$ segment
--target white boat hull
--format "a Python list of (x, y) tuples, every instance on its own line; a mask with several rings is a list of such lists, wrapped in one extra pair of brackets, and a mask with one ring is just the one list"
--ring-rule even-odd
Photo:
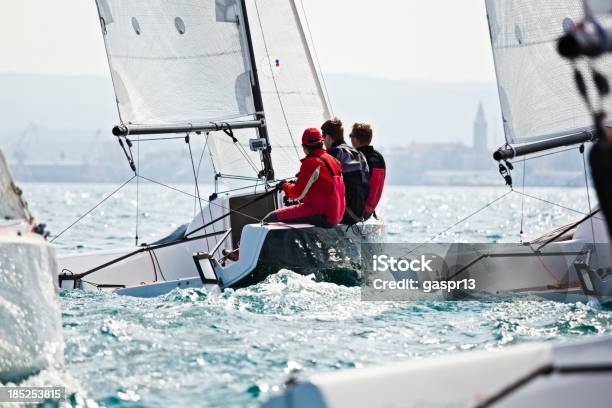
[(315, 375), (307, 382), (289, 387), (283, 395), (272, 398), (264, 408), (332, 408), (434, 407), (556, 407), (610, 407), (609, 387), (612, 382), (612, 337), (606, 339), (568, 345), (555, 345), (548, 343), (515, 346), (499, 351), (468, 352), (449, 356), (443, 356), (370, 368), (346, 370), (328, 374)]
[[(311, 225), (253, 224), (253, 219), (262, 219), (269, 210), (280, 206), (280, 198), (275, 194), (261, 196), (261, 200), (250, 206), (253, 195), (220, 197), (203, 209), (180, 236), (153, 244), (139, 247), (70, 255), (58, 257), (60, 286), (65, 289), (94, 288), (112, 290), (120, 294), (148, 297), (161, 295), (176, 288), (201, 287), (221, 289), (242, 287), (258, 283), (271, 274), (285, 268), (304, 274), (316, 274), (318, 279), (340, 283), (359, 284), (359, 258), (361, 242), (382, 236), (384, 222), (374, 219), (356, 226), (350, 227), (340, 225), (330, 229), (316, 228)], [(231, 251), (239, 248), (239, 259), (222, 259), (222, 251)], [(232, 213), (228, 214), (230, 208), (235, 209)]]
[(57, 364), (61, 364), (63, 360), (63, 342), (60, 309), (56, 276), (57, 267), (54, 250), (41, 236), (30, 233), (18, 233), (17, 229), (0, 229), (0, 382), (17, 382), (44, 369)]
[(588, 220), (559, 238), (552, 232), (549, 237), (523, 244), (402, 244), (385, 246), (369, 245), (367, 257), (372, 259), (384, 254), (400, 259), (418, 260), (421, 256), (431, 259), (434, 265), (432, 270), (409, 271), (404, 273), (385, 268), (382, 272), (371, 268), (366, 270), (364, 297), (369, 300), (409, 300), (414, 298), (412, 290), (381, 288), (380, 282), (396, 283), (412, 279), (418, 282), (417, 288), (424, 289), (426, 284), (436, 281), (453, 281), (474, 284), (467, 289), (432, 291), (452, 300), (480, 296), (515, 294), (530, 295), (551, 300), (568, 302), (587, 301), (588, 297), (583, 290), (578, 266), (586, 262), (591, 271), (603, 271), (607, 274), (612, 268), (612, 250), (604, 218), (593, 218), (593, 225)]
[[(191, 241), (157, 249), (143, 250), (133, 255), (134, 249), (115, 250), (59, 257), (59, 269), (62, 289), (87, 288), (113, 290), (119, 294), (143, 297), (159, 296), (177, 288), (205, 287), (210, 290), (242, 287), (258, 283), (271, 274), (287, 268), (303, 274), (315, 274), (318, 279), (340, 283), (359, 284), (359, 267), (353, 261), (359, 258), (360, 243), (364, 238), (362, 232), (366, 230), (374, 233), (382, 227), (379, 222), (365, 227), (356, 227), (348, 231), (342, 226), (330, 229), (316, 228), (310, 225), (295, 225), (275, 224), (265, 225), (255, 224), (244, 226), (242, 233), (239, 259), (222, 266), (208, 258), (196, 259), (193, 254), (206, 252)], [(80, 279), (72, 280), (76, 276), (127, 256), (125, 259), (101, 268)]]

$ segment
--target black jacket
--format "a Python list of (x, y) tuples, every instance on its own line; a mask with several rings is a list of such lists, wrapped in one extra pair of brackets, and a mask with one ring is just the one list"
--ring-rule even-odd
[(342, 169), (345, 186), (346, 210), (342, 223), (348, 225), (352, 225), (362, 220), (364, 213), (365, 206), (370, 190), (370, 177), (368, 164), (366, 158), (362, 153), (345, 143), (336, 143), (327, 152), (340, 161)]

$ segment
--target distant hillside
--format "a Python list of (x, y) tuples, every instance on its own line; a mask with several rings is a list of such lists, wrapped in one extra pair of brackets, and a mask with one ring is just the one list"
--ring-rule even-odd
[(0, 74), (0, 110), (2, 118), (2, 126), (0, 130), (0, 134), (19, 132), (23, 130), (30, 124), (34, 124), (39, 127), (57, 130), (64, 129), (87, 131), (92, 132), (98, 129), (110, 129), (113, 123), (117, 121), (117, 113), (112, 86), (109, 78), (102, 77), (34, 75), (14, 74)]
[[(109, 132), (118, 119), (110, 78), (100, 77), (49, 76), (14, 74), (0, 74), (0, 108), (2, 123), (0, 130), (0, 145), (21, 179), (38, 180), (43, 173), (46, 179), (62, 173), (61, 179), (90, 177), (94, 180), (123, 180), (127, 167), (123, 153)], [(448, 145), (459, 143), (470, 146), (472, 142), (472, 127), (478, 104), (482, 100), (490, 123), (489, 147), (500, 145), (502, 141), (492, 142), (493, 134), (501, 138), (501, 131), (495, 132), (493, 123), (498, 117), (497, 93), (494, 84), (481, 83), (467, 84), (420, 83), (335, 74), (325, 75), (335, 114), (341, 117), (348, 128), (355, 121), (365, 121), (373, 124), (375, 132), (375, 145), (391, 152), (395, 146), (406, 146), (409, 152), (413, 143), (444, 143)], [(190, 171), (184, 171), (184, 145), (177, 143), (146, 144), (141, 156), (149, 158), (150, 173), (169, 181), (191, 180)], [(431, 158), (426, 157), (418, 164), (423, 171), (432, 168)], [(74, 171), (72, 165), (89, 165), (87, 175)], [(445, 166), (455, 168), (460, 158), (450, 155)], [(47, 171), (45, 166), (58, 166), (57, 174)], [(313, 123), (317, 128), (321, 123)]]
[[(499, 110), (496, 87), (491, 83), (477, 83), (457, 84), (412, 82), (336, 74), (328, 74), (326, 78), (334, 110), (348, 124), (354, 121), (367, 121), (372, 122), (379, 137), (378, 143), (386, 146), (405, 145), (411, 142), (462, 142), (471, 144), (472, 124), (478, 104), (482, 99), (490, 124), (490, 139), (495, 133), (492, 121), (499, 121)], [(0, 74), (0, 111), (2, 115), (2, 125), (0, 135), (13, 134), (23, 131), (30, 124), (53, 130), (78, 130), (82, 133), (94, 133), (100, 129), (105, 135), (118, 119), (110, 78), (103, 77), (44, 76), (40, 75)]]

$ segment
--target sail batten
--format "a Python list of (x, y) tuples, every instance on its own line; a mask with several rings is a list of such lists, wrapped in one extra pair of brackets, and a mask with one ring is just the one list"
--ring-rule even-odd
[[(486, 5), (506, 142), (510, 145), (523, 145), (545, 141), (591, 131), (593, 127), (593, 119), (574, 83), (572, 62), (562, 58), (557, 51), (557, 41), (562, 35), (584, 16), (582, 0), (549, 0), (538, 2), (531, 0), (486, 0)], [(597, 67), (607, 72), (612, 71), (612, 58), (605, 56), (597, 62)], [(587, 78), (589, 91), (596, 94), (592, 79)], [(579, 68), (586, 68), (583, 62), (577, 62)]]

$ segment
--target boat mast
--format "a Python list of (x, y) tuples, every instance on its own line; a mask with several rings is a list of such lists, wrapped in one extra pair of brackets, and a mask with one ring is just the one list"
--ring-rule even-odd
[(263, 171), (258, 176), (263, 176), (268, 180), (274, 180), (274, 172), (271, 155), (271, 147), (267, 130), (267, 125), (265, 122), (265, 118), (263, 102), (253, 46), (247, 11), (246, 0), (240, 0), (243, 24), (244, 31), (248, 49), (251, 69), (251, 78), (252, 92), (257, 119), (262, 120), (264, 125), (257, 127), (259, 137), (265, 139), (267, 147), (261, 153), (262, 162), (264, 167)]

